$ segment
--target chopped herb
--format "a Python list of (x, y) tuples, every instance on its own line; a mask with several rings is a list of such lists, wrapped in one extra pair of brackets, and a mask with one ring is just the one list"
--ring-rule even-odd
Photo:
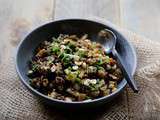
[(81, 57), (81, 58), (86, 56), (87, 54), (87, 52), (85, 50), (79, 49), (76, 54), (80, 57)]
[(108, 56), (106, 56), (105, 62), (108, 63), (110, 63), (110, 57)]
[(102, 58), (99, 58), (99, 60), (97, 62), (98, 65), (102, 65), (103, 63), (103, 62)]
[(58, 43), (52, 43), (51, 50), (52, 52), (58, 55), (60, 51), (60, 47), (59, 47)]
[(64, 64), (65, 65), (69, 64), (71, 62), (72, 58), (69, 54), (64, 54), (63, 58), (62, 59), (62, 60)]

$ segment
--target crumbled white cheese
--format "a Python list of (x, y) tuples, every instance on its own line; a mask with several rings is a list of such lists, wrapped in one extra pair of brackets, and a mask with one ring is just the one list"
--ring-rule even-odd
[(54, 64), (51, 68), (51, 72), (55, 72), (56, 70), (56, 66)]
[(59, 46), (63, 49), (66, 49), (66, 46), (64, 45)]
[(87, 79), (85, 80), (84, 81), (84, 85), (89, 86), (89, 84), (96, 84), (97, 82), (97, 80), (95, 79)]
[(79, 51), (85, 51), (85, 49), (81, 48), (79, 48)]
[(73, 70), (77, 70), (78, 68), (77, 64), (76, 66), (73, 66), (72, 68)]
[(86, 68), (87, 66), (85, 62), (83, 62), (82, 65), (83, 68)]
[(95, 79), (93, 79), (91, 80), (90, 81), (91, 84), (96, 84), (97, 82), (97, 80)]
[(85, 79), (87, 80), (84, 80), (84, 85), (89, 86), (89, 79)]
[(66, 96), (65, 101), (70, 102), (72, 102), (72, 99), (68, 97), (67, 98)]
[(76, 55), (73, 56), (73, 57), (75, 61), (79, 61), (80, 57)]
[(83, 63), (82, 62), (76, 61), (74, 63), (79, 66)]

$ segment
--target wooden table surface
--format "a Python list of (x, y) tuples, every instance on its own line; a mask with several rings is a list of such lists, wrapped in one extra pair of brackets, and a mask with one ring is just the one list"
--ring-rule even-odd
[[(160, 13), (159, 15), (160, 7), (160, 1), (158, 0), (101, 0), (0, 0), (0, 39), (0, 63), (7, 58), (6, 56), (10, 53), (9, 48), (15, 55), (16, 48), (18, 44), (29, 31), (44, 23), (57, 19), (65, 18), (78, 17), (84, 18), (84, 16), (94, 16), (103, 18), (112, 22), (115, 24), (128, 29), (160, 42)], [(124, 95), (127, 99), (127, 95), (126, 91)]]

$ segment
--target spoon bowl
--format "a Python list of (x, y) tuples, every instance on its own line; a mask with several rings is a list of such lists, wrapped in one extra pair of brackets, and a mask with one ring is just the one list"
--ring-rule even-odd
[(110, 54), (115, 47), (116, 43), (117, 36), (116, 38), (116, 36), (111, 30), (107, 29), (103, 29), (105, 30), (101, 30), (98, 34), (97, 38), (98, 42), (100, 42), (104, 47), (107, 54)]

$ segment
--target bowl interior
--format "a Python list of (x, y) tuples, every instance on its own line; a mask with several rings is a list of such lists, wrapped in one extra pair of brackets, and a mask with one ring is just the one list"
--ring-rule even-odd
[[(92, 41), (93, 39), (94, 41), (95, 37), (100, 30), (106, 28), (112, 30), (117, 36), (117, 43), (116, 48), (119, 53), (124, 61), (126, 66), (127, 70), (133, 74), (135, 71), (136, 62), (136, 58), (135, 53), (132, 47), (124, 37), (118, 32), (112, 28), (103, 24), (92, 21), (75, 19), (72, 19), (68, 20), (64, 20), (52, 22), (42, 26), (31, 32), (20, 44), (18, 49), (16, 61), (17, 65), (17, 70), (22, 80), (25, 84), (28, 84), (29, 83), (29, 79), (26, 74), (28, 70), (28, 61), (31, 60), (32, 57), (35, 49), (39, 44), (45, 40), (47, 40), (51, 39), (52, 36), (56, 37), (60, 34), (71, 34), (82, 35), (86, 33), (89, 35), (89, 39), (90, 37)], [(123, 79), (117, 87), (122, 89), (126, 84), (126, 81)]]

